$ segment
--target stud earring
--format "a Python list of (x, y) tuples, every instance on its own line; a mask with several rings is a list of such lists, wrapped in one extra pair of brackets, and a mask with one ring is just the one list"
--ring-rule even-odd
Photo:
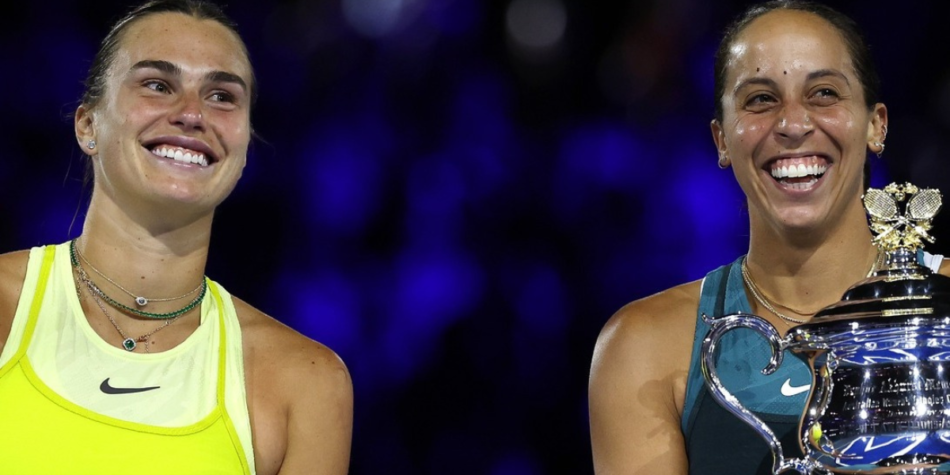
[(882, 125), (882, 141), (885, 140), (888, 132), (887, 125)]
[(93, 150), (96, 148), (96, 144), (97, 145), (95, 140), (89, 140), (87, 144), (87, 148), (91, 150)]

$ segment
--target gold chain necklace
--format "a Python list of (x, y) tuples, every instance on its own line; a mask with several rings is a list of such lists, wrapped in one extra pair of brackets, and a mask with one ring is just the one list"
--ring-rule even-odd
[[(798, 324), (807, 323), (811, 317), (818, 312), (802, 312), (784, 305), (775, 304), (793, 311), (801, 315), (806, 315), (810, 318), (798, 319), (786, 315), (778, 311), (775, 307), (762, 293), (752, 279), (747, 264), (747, 257), (744, 257), (741, 265), (741, 273), (744, 281), (756, 301), (772, 313), (786, 322)], [(878, 267), (883, 255), (880, 252), (871, 265), (866, 277), (870, 277)]]
[(91, 270), (104, 279), (123, 292), (132, 297), (138, 307), (144, 307), (153, 302), (167, 302), (180, 300), (193, 294), (199, 291), (204, 284), (204, 278), (195, 289), (177, 297), (161, 298), (147, 298), (143, 296), (135, 294), (128, 290), (100, 271), (90, 262), (86, 258), (80, 251), (74, 240), (71, 245), (79, 259), (88, 266)]

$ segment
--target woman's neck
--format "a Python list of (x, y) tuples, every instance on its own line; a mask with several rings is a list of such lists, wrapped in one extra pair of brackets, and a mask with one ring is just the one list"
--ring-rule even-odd
[[(212, 214), (174, 226), (159, 222), (145, 222), (135, 219), (108, 199), (98, 199), (94, 196), (87, 213), (82, 232), (76, 243), (77, 249), (92, 267), (119, 285), (133, 293), (151, 298), (162, 298), (184, 294), (198, 285), (205, 274), (212, 218)], [(96, 282), (104, 287), (110, 287), (109, 283), (100, 281), (106, 279), (100, 279)]]
[(838, 301), (846, 290), (856, 282), (864, 278), (877, 260), (879, 252), (872, 242), (872, 236), (862, 209), (848, 213), (831, 225), (812, 230), (797, 230), (782, 232), (751, 219), (750, 245), (747, 261), (749, 273), (758, 288), (775, 304), (785, 309), (803, 309), (806, 314)]

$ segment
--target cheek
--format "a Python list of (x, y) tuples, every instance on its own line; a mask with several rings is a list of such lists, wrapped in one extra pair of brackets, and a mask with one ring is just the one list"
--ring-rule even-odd
[(866, 123), (867, 119), (855, 115), (852, 111), (841, 108), (832, 108), (828, 110), (812, 114), (813, 118), (831, 133), (847, 135), (863, 135), (867, 129), (862, 124)]
[(227, 148), (231, 155), (245, 159), (248, 152), (250, 141), (249, 143), (250, 137), (249, 132), (245, 130), (240, 133), (235, 134), (229, 138), (229, 142)]
[(241, 149), (246, 149), (251, 137), (250, 123), (246, 117), (234, 115), (227, 115), (220, 117), (221, 130), (219, 128), (219, 133), (226, 135), (227, 139), (230, 143), (231, 148), (236, 150)]
[(853, 129), (854, 123), (853, 118), (843, 117), (841, 115), (833, 114), (820, 116), (818, 120), (827, 130), (836, 131), (839, 133), (848, 132)]
[(161, 111), (154, 107), (134, 107), (136, 108), (116, 109), (111, 115), (113, 116), (108, 121), (109, 127), (113, 132), (112, 138), (116, 141), (121, 141), (132, 138), (136, 138), (144, 131), (149, 129), (156, 123), (162, 119), (163, 115)]
[(124, 135), (124, 122), (104, 113), (99, 119), (95, 125), (96, 140), (98, 144), (97, 147), (99, 155), (111, 156), (121, 148), (123, 142), (122, 138)]
[(740, 146), (755, 143), (761, 139), (767, 133), (769, 128), (767, 122), (759, 118), (753, 118), (748, 117), (737, 119), (733, 124), (733, 129), (731, 133), (733, 143)]

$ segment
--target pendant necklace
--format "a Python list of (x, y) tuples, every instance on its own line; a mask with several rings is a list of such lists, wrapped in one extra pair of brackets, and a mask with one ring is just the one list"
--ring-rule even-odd
[[(130, 352), (134, 351), (140, 343), (145, 343), (145, 353), (150, 353), (150, 337), (161, 330), (165, 328), (178, 319), (181, 315), (168, 319), (164, 320), (163, 324), (156, 328), (136, 338), (132, 338), (123, 331), (116, 321), (108, 311), (103, 303), (97, 296), (89, 280), (83, 280), (87, 287), (87, 291), (101, 311), (108, 319), (123, 339), (122, 348)], [(80, 295), (79, 289), (81, 289), (79, 280), (83, 278), (77, 275), (77, 295)]]
[[(145, 307), (151, 302), (166, 302), (180, 300), (199, 291), (205, 283), (203, 282), (190, 291), (178, 297), (162, 298), (147, 298), (143, 296), (134, 294), (110, 278), (100, 271), (90, 262), (86, 258), (79, 250), (75, 243), (75, 239), (69, 244), (73, 255), (74, 254), (95, 273), (129, 296), (133, 298), (137, 306), (141, 307)], [(78, 265), (77, 261), (73, 258), (73, 264)]]

